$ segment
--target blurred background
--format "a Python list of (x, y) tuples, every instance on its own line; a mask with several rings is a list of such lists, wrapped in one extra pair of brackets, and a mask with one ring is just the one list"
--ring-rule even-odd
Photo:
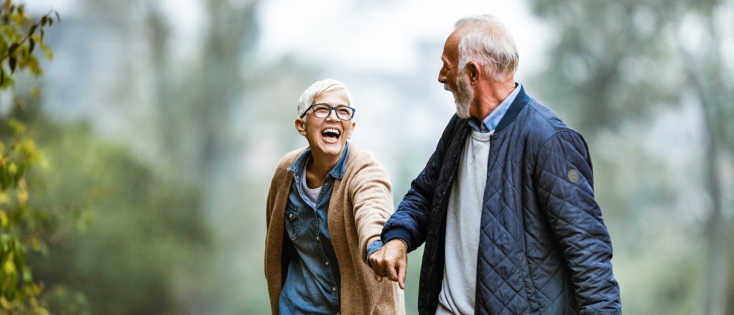
[[(549, 106), (588, 140), (594, 165), (596, 193), (614, 244), (613, 268), (621, 288), (624, 314), (734, 314), (734, 282), (731, 223), (734, 200), (734, 1), (703, 0), (569, 1), (529, 0), (517, 1), (335, 0), (26, 0), (26, 11), (34, 18), (56, 9), (63, 19), (46, 30), (45, 39), (55, 58), (41, 62), (45, 72), (41, 77), (18, 74), (15, 90), (0, 93), (1, 120), (14, 117), (26, 123), (43, 155), (41, 166), (28, 175), (28, 185), (37, 191), (31, 203), (52, 210), (58, 205), (82, 204), (81, 221), (49, 240), (47, 252), (28, 254), (35, 279), (45, 283), (45, 294), (63, 296), (49, 306), (54, 313), (123, 314), (269, 314), (269, 304), (263, 269), (265, 197), (276, 163), (285, 152), (307, 145), (293, 127), (298, 96), (314, 81), (330, 77), (348, 84), (355, 99), (357, 127), (352, 140), (364, 149), (371, 150), (391, 175), (396, 205), (427, 161), (455, 108), (452, 96), (437, 82), (442, 47), (456, 20), (466, 15), (488, 13), (498, 16), (514, 35), (521, 56), (517, 79), (529, 94)], [(407, 313), (416, 315), (421, 249), (411, 254), (406, 293)], [(15, 110), (18, 100), (24, 101), (23, 111)]]

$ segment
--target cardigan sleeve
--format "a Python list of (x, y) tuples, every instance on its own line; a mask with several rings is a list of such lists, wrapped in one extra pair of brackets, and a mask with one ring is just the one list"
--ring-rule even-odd
[(369, 158), (369, 162), (365, 163), (355, 174), (350, 183), (350, 193), (353, 204), (353, 213), (357, 230), (362, 261), (367, 261), (368, 246), (375, 241), (380, 239), (380, 234), (385, 223), (390, 216), (394, 211), (392, 196), (392, 186), (389, 178), (386, 172), (382, 166), (373, 160), (369, 153), (364, 153)]

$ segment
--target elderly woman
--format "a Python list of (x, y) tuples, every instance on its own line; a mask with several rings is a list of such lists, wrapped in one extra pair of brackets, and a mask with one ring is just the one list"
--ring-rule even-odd
[(356, 125), (351, 94), (344, 83), (328, 79), (313, 84), (301, 95), (298, 105), (298, 117), (295, 121), (296, 130), (308, 141), (309, 146), (286, 154), (279, 162), (271, 183), (266, 206), (267, 229), (265, 255), (265, 271), (273, 314), (405, 314), (403, 294), (396, 283), (388, 281), (378, 282), (367, 264), (367, 257), (381, 245), (380, 236), (383, 225), (393, 212), (391, 185), (387, 174), (371, 155), (348, 141)]

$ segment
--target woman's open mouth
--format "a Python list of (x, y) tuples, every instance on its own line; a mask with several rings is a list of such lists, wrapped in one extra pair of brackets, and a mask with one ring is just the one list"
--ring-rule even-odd
[(341, 132), (339, 130), (332, 128), (327, 128), (321, 132), (321, 135), (325, 142), (330, 143), (337, 143), (340, 137)]

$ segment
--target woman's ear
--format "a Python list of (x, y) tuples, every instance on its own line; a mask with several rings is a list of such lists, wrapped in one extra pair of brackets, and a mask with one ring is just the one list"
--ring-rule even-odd
[(351, 137), (353, 133), (356, 126), (356, 121), (352, 120), (351, 122), (352, 126), (350, 127), (352, 127), (348, 135), (347, 139), (351, 139)]
[(295, 121), (295, 125), (296, 129), (302, 136), (306, 136), (305, 123), (302, 119), (298, 118)]

